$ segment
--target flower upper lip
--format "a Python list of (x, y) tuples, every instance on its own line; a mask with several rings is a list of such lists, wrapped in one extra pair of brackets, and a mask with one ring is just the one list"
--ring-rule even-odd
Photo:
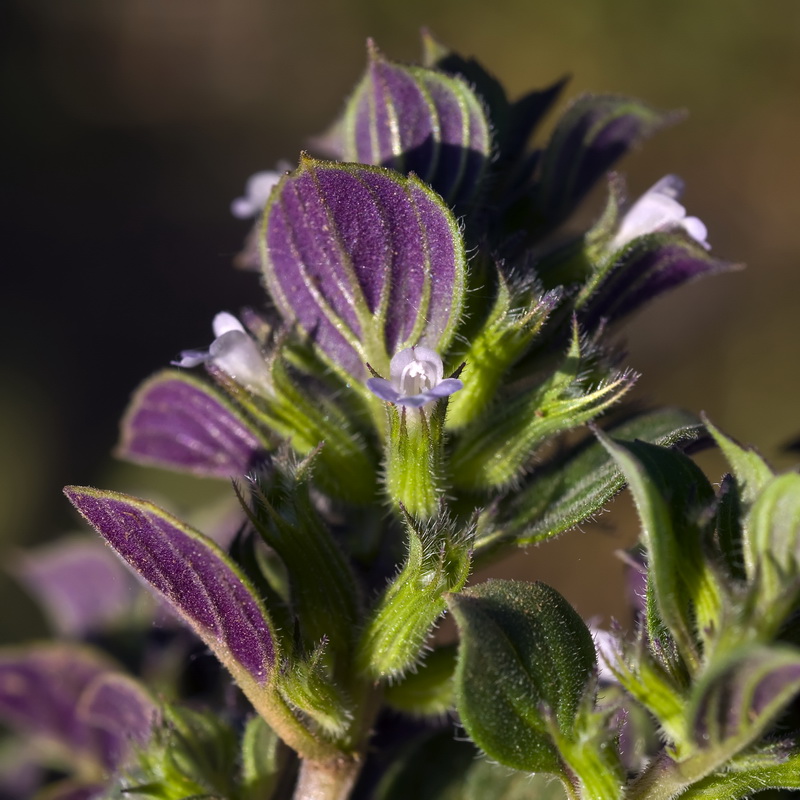
[(422, 346), (415, 346), (399, 351), (390, 361), (390, 380), (378, 377), (367, 380), (367, 387), (382, 400), (397, 405), (416, 408), (450, 395), (463, 388), (463, 382), (456, 378), (443, 379), (443, 365), (441, 357), (432, 349)]
[(616, 250), (620, 249), (636, 238), (652, 233), (667, 230), (681, 228), (706, 249), (710, 249), (707, 239), (707, 228), (699, 218), (686, 215), (686, 210), (679, 201), (684, 189), (684, 182), (677, 175), (666, 175), (643, 194), (624, 215), (612, 243), (612, 248)]

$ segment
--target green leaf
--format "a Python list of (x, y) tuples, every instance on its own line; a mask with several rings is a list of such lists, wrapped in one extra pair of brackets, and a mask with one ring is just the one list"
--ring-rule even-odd
[(425, 407), (415, 408), (386, 403), (387, 431), (385, 446), (385, 491), (394, 507), (420, 519), (426, 519), (435, 515), (439, 509), (443, 488), (443, 426), (449, 399), (444, 398)]
[(473, 741), (491, 758), (507, 766), (526, 771), (549, 772), (564, 777), (564, 767), (551, 733), (551, 724), (568, 740), (577, 737), (574, 722), (596, 664), (593, 640), (583, 621), (567, 602), (554, 590), (542, 583), (529, 584), (513, 581), (493, 580), (452, 596), (449, 600), (462, 637), (456, 676), (457, 707), (463, 724)]
[(642, 538), (648, 553), (649, 571), (648, 590), (652, 592), (661, 619), (674, 637), (682, 656), (692, 672), (700, 666), (699, 639), (707, 641), (719, 630), (722, 619), (723, 595), (702, 549), (704, 519), (715, 500), (712, 488), (700, 469), (683, 454), (643, 442), (614, 442), (599, 431), (597, 436), (618, 464), (628, 483), (634, 498), (642, 525)]
[[(324, 490), (338, 498), (361, 505), (374, 501), (377, 487), (378, 457), (374, 449), (357, 430), (357, 423), (335, 403), (306, 375), (290, 369), (286, 356), (290, 355), (288, 349), (276, 344), (266, 360), (264, 369), (269, 376), (271, 391), (269, 396), (256, 395), (220, 370), (211, 368), (212, 376), (258, 424), (288, 442), (300, 456), (306, 456), (318, 450), (324, 444), (316, 457), (316, 478)], [(247, 470), (242, 468), (236, 475), (244, 474)], [(322, 369), (318, 361), (314, 366), (317, 370)]]
[(800, 751), (772, 757), (769, 762), (754, 767), (742, 769), (730, 768), (707, 777), (689, 787), (680, 797), (684, 800), (746, 800), (768, 789), (789, 789), (800, 790)]
[[(664, 753), (650, 765), (631, 787), (628, 796), (629, 800), (637, 800), (682, 797), (742, 797), (741, 792), (764, 770), (764, 782), (758, 784), (758, 789), (773, 786), (796, 786), (781, 762), (754, 766), (759, 754), (745, 757), (745, 776), (742, 781), (732, 780), (731, 787), (738, 787), (733, 794), (712, 794), (713, 789), (725, 785), (727, 778), (736, 774), (733, 759), (760, 739), (800, 689), (800, 649), (786, 647), (757, 647), (740, 651), (710, 671), (697, 685), (687, 710), (688, 732), (693, 739), (693, 751), (687, 756), (677, 761)], [(795, 753), (793, 767), (797, 769), (798, 757)], [(775, 783), (768, 782), (770, 774)], [(787, 785), (779, 782), (788, 779)]]
[(673, 742), (682, 743), (686, 738), (686, 726), (685, 713), (687, 693), (685, 687), (678, 685), (665, 668), (646, 651), (643, 642), (639, 641), (627, 652), (623, 651), (620, 658), (607, 665), (621, 687), (657, 720), (661, 730)]
[(469, 337), (469, 347), (459, 353), (459, 358), (468, 364), (467, 377), (463, 389), (451, 398), (448, 409), (447, 426), (450, 430), (460, 429), (475, 419), (491, 405), (507, 372), (525, 352), (541, 330), (554, 308), (558, 305), (562, 295), (560, 290), (553, 290), (542, 295), (537, 294), (532, 286), (514, 287), (502, 273), (498, 273), (497, 297), (487, 318), (477, 332)]
[(328, 526), (315, 506), (310, 493), (315, 453), (298, 463), (290, 453), (283, 451), (272, 460), (273, 470), (250, 477), (251, 503), (241, 501), (251, 521), (268, 546), (274, 549), (282, 559), (289, 577), (292, 609), (299, 623), (304, 645), (310, 653), (323, 640), (327, 640), (331, 653), (348, 663), (361, 614), (360, 588), (349, 564)]
[(406, 526), (409, 537), (407, 562), (389, 585), (373, 610), (364, 628), (357, 650), (356, 667), (363, 673), (377, 679), (396, 678), (412, 668), (420, 660), (427, 640), (437, 620), (446, 609), (445, 595), (450, 592), (458, 592), (466, 581), (470, 568), (471, 530), (463, 530), (449, 517), (443, 515), (423, 525), (406, 515)]
[(280, 739), (261, 717), (253, 716), (247, 722), (241, 744), (241, 771), (243, 800), (265, 800), (270, 797), (278, 781), (283, 761)]
[(744, 550), (745, 564), (749, 577), (758, 584), (759, 606), (763, 608), (782, 597), (789, 585), (796, 583), (800, 573), (800, 490), (800, 475), (792, 473), (772, 478), (766, 485), (754, 501), (745, 519), (745, 535)]
[(705, 416), (703, 421), (707, 429), (731, 466), (745, 509), (749, 508), (759, 493), (766, 485), (773, 476), (773, 472), (760, 455), (752, 448), (746, 448), (740, 445), (734, 440), (726, 436), (714, 426)]
[(747, 578), (744, 560), (744, 540), (741, 498), (738, 487), (732, 475), (726, 474), (722, 479), (718, 492), (719, 500), (716, 517), (716, 540), (717, 546), (731, 577), (742, 584)]
[(634, 385), (636, 373), (612, 371), (603, 365), (601, 356), (596, 347), (582, 339), (577, 324), (573, 324), (572, 338), (568, 352), (557, 370), (532, 392), (528, 389), (511, 398), (499, 398), (496, 414), (486, 416), (465, 430), (454, 450), (451, 462), (454, 483), (461, 488), (476, 490), (508, 486), (521, 476), (533, 457), (536, 448), (551, 437), (589, 422), (619, 400)]
[(378, 789), (375, 800), (489, 800), (565, 800), (566, 796), (560, 781), (546, 774), (531, 775), (512, 770), (479, 758), (479, 751), (469, 742), (454, 739), (450, 729), (421, 736), (397, 758), (387, 772)]
[(695, 689), (688, 711), (691, 728), (697, 747), (712, 757), (716, 754), (718, 766), (762, 736), (766, 729), (800, 690), (800, 650), (786, 646), (750, 648), (732, 657), (710, 671)]
[(426, 655), (423, 663), (413, 672), (407, 673), (403, 678), (387, 687), (384, 697), (388, 705), (397, 710), (417, 716), (436, 716), (446, 714), (454, 707), (455, 701), (453, 678), (456, 664), (457, 645), (453, 644), (439, 647)]
[(164, 724), (156, 732), (147, 749), (141, 753), (138, 768), (132, 772), (131, 778), (134, 783), (130, 788), (131, 794), (166, 800), (182, 800), (191, 796), (205, 797), (210, 796), (233, 797), (236, 791), (235, 782), (237, 772), (237, 742), (233, 730), (214, 713), (196, 711), (169, 705), (164, 710)]
[(351, 704), (334, 681), (328, 670), (325, 655), (326, 643), (322, 642), (308, 658), (298, 658), (285, 666), (278, 682), (278, 688), (284, 698), (290, 705), (309, 717), (325, 732), (334, 737), (345, 733), (353, 716)]
[[(556, 536), (598, 513), (624, 485), (625, 479), (608, 451), (597, 441), (590, 439), (537, 470), (518, 491), (511, 493), (501, 502), (494, 520), (484, 533), (479, 533), (475, 544), (477, 554), (501, 544), (510, 543), (522, 546), (534, 544)], [(665, 446), (694, 441), (700, 436), (702, 428), (698, 419), (687, 412), (668, 408), (651, 411), (609, 428), (608, 434), (618, 440), (641, 440)]]

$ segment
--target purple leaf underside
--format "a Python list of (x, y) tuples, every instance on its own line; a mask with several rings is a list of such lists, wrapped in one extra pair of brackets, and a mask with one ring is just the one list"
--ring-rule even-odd
[(45, 609), (55, 628), (61, 635), (79, 637), (104, 628), (123, 618), (131, 610), (131, 601), (138, 588), (125, 569), (107, 548), (95, 538), (70, 538), (26, 552), (19, 561), (15, 570), (29, 591)]
[(441, 352), (449, 341), (461, 311), (465, 263), (462, 240), (453, 215), (438, 196), (414, 176), (406, 178), (387, 169), (356, 164), (325, 162), (303, 157), (299, 169), (284, 178), (272, 194), (264, 216), (262, 231), (262, 254), (267, 285), (280, 312), (310, 336), (329, 361), (359, 380), (365, 376), (365, 361), (380, 371), (387, 371), (389, 358), (404, 347), (421, 344)]
[(0, 717), (13, 726), (58, 743), (64, 750), (90, 758), (107, 770), (113, 770), (125, 762), (132, 744), (146, 741), (157, 714), (154, 704), (143, 689), (131, 679), (118, 672), (103, 658), (84, 647), (60, 644), (49, 644), (34, 647), (9, 650), (0, 654)]
[(342, 125), (344, 131), (343, 160), (390, 167), (401, 172), (413, 172), (430, 185), (450, 203), (466, 202), (474, 195), (491, 152), (492, 143), (488, 123), (481, 102), (462, 79), (437, 70), (403, 65), (388, 61), (371, 46), (368, 68), (347, 108)]
[(597, 324), (601, 318), (618, 319), (631, 313), (650, 300), (665, 292), (708, 275), (735, 269), (736, 265), (713, 258), (701, 247), (681, 233), (657, 234), (641, 238), (621, 259), (589, 300), (581, 316), (582, 322), (591, 327)]
[(152, 504), (129, 496), (82, 487), (67, 487), (64, 492), (84, 518), (99, 532), (123, 560), (173, 608), (198, 634), (227, 666), (238, 674), (243, 670), (256, 684), (264, 685), (268, 680), (276, 660), (276, 644), (266, 612), (251, 588), (228, 557), (210, 540)]
[(192, 377), (180, 372), (167, 370), (152, 377), (141, 386), (134, 396), (121, 424), (121, 440), (117, 449), (117, 456), (131, 461), (222, 479), (244, 475), (262, 455), (265, 446), (239, 412), (215, 390)]

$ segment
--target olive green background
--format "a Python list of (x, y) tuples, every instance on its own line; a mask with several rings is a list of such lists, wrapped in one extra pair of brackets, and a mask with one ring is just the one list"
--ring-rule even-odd
[[(748, 268), (682, 289), (647, 308), (628, 328), (629, 363), (643, 374), (637, 390), (640, 397), (706, 411), (726, 431), (758, 446), (782, 468), (794, 460), (780, 448), (799, 434), (800, 154), (800, 2), (796, 0), (563, 0), (559, 3), (456, 0), (425, 2), (226, 0), (9, 0), (0, 23), (6, 39), (0, 62), (3, 158), (3, 378), (0, 384), (0, 544), (4, 551), (78, 527), (59, 490), (64, 483), (89, 483), (145, 493), (156, 500), (177, 492), (187, 513), (195, 496), (189, 484), (117, 464), (109, 457), (119, 415), (134, 385), (185, 348), (202, 346), (210, 340), (210, 319), (217, 310), (261, 302), (257, 279), (229, 267), (247, 227), (229, 216), (228, 207), (249, 174), (296, 155), (309, 135), (322, 131), (338, 112), (364, 66), (366, 37), (371, 35), (391, 58), (415, 59), (422, 24), (463, 54), (474, 54), (504, 82), (512, 96), (572, 74), (566, 97), (587, 89), (635, 95), (658, 107), (688, 109), (687, 121), (660, 134), (622, 164), (633, 196), (670, 171), (687, 179), (686, 206), (706, 222), (715, 254)], [(567, 594), (583, 614), (624, 615), (613, 551), (635, 538), (635, 522), (624, 499), (601, 523), (518, 558), (515, 573), (545, 579)], [(710, 455), (703, 461), (716, 477), (723, 466)], [(595, 196), (581, 213), (589, 220), (600, 198)]]

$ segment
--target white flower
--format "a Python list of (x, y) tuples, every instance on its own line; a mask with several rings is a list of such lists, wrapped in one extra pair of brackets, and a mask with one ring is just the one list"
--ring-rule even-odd
[(709, 249), (706, 226), (699, 218), (686, 216), (686, 209), (678, 201), (683, 193), (684, 183), (677, 175), (667, 175), (656, 183), (635, 202), (621, 220), (618, 230), (611, 244), (612, 249), (619, 250), (635, 238), (652, 233), (682, 228), (704, 248)]
[(463, 388), (463, 381), (453, 378), (443, 379), (443, 362), (437, 353), (428, 347), (414, 346), (400, 351), (390, 361), (390, 380), (382, 378), (372, 378), (367, 381), (367, 387), (377, 396), (384, 401), (401, 406), (416, 408), (436, 400), (450, 395)]
[(271, 381), (265, 360), (256, 343), (248, 334), (239, 320), (230, 313), (222, 312), (215, 316), (212, 325), (215, 338), (207, 351), (191, 350), (181, 352), (179, 360), (173, 361), (173, 365), (188, 368), (195, 367), (202, 363), (211, 364), (231, 377), (238, 383), (254, 391), (268, 395), (272, 393)]
[(272, 191), (290, 165), (286, 162), (279, 162), (275, 171), (262, 171), (251, 176), (246, 183), (245, 195), (234, 200), (231, 205), (231, 212), (236, 218), (245, 219), (258, 216), (266, 204)]

